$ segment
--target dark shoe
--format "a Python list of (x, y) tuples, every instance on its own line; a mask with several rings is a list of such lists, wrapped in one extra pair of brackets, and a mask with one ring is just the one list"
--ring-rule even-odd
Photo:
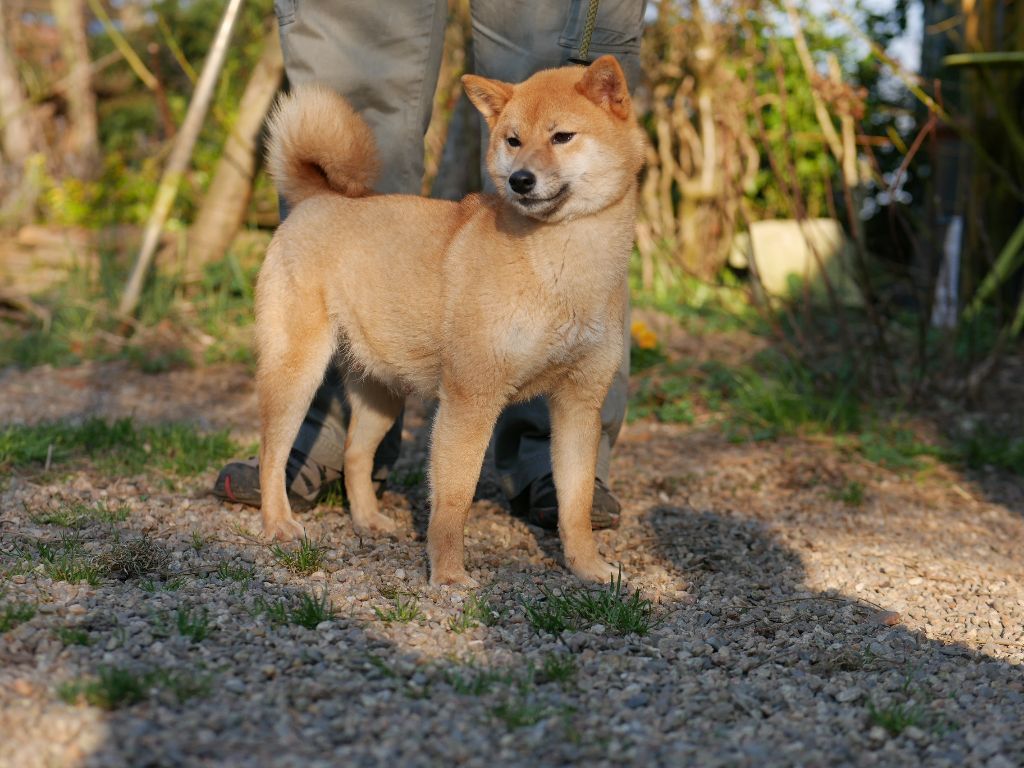
[[(534, 481), (522, 492), (511, 500), (513, 514), (524, 519), (529, 523), (548, 530), (556, 530), (558, 526), (558, 510), (557, 499), (553, 476), (549, 474)], [(591, 517), (592, 529), (597, 530), (619, 527), (621, 514), (621, 505), (600, 478), (595, 480)]]
[[(286, 474), (289, 501), (293, 511), (300, 512), (309, 510), (335, 486), (341, 482), (341, 474), (335, 470), (324, 467), (309, 459), (301, 462), (294, 456), (289, 458)], [(258, 459), (254, 458), (230, 462), (221, 470), (212, 490), (213, 495), (232, 502), (259, 507), (261, 503)]]

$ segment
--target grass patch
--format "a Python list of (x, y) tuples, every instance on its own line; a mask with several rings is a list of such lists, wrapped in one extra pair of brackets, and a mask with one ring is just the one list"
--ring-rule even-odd
[(621, 574), (606, 587), (598, 588), (573, 585), (558, 595), (546, 587), (541, 588), (543, 597), (539, 600), (527, 602), (525, 606), (526, 617), (536, 632), (545, 631), (557, 635), (566, 630), (581, 630), (599, 624), (620, 635), (635, 633), (642, 636), (648, 634), (658, 623), (651, 600), (642, 597), (638, 589), (631, 593), (622, 585)]
[(126, 707), (139, 702), (148, 697), (148, 681), (146, 675), (120, 667), (105, 667), (100, 669), (94, 678), (65, 683), (58, 689), (59, 696), (66, 704), (77, 704), (83, 701), (88, 704), (109, 711)]
[(291, 604), (283, 598), (270, 602), (259, 596), (254, 604), (254, 613), (265, 616), (272, 625), (280, 625), (295, 624), (310, 629), (315, 629), (321, 622), (333, 620), (336, 614), (333, 604), (329, 602), (326, 587), (318, 596), (313, 592), (301, 594), (297, 601)]
[(856, 481), (850, 481), (841, 487), (830, 492), (829, 497), (834, 500), (841, 502), (848, 506), (852, 506), (857, 507), (862, 506), (865, 500), (865, 488), (862, 482)]
[(951, 451), (921, 441), (911, 430), (897, 426), (887, 426), (880, 429), (863, 432), (859, 435), (858, 444), (859, 451), (867, 460), (895, 471), (915, 471), (922, 468), (921, 457), (933, 457), (943, 459), (956, 459)]
[(148, 698), (154, 690), (164, 689), (169, 691), (181, 702), (198, 696), (207, 695), (211, 688), (211, 679), (183, 672), (161, 669), (138, 671), (125, 668), (108, 666), (100, 668), (94, 677), (63, 683), (58, 690), (59, 697), (67, 704), (74, 705), (83, 703), (109, 711), (113, 711), (134, 705)]
[(195, 609), (184, 607), (179, 607), (176, 613), (176, 624), (179, 634), (188, 638), (194, 643), (198, 643), (207, 638), (211, 630), (209, 620), (208, 610), (204, 607), (200, 609)]
[[(136, 335), (128, 345), (119, 344), (121, 319), (109, 308), (116, 305), (127, 276), (122, 248), (100, 247), (97, 267), (72, 267), (67, 280), (47, 291), (45, 296), (35, 298), (51, 310), (51, 322), (26, 329), (10, 324), (0, 327), (0, 366), (14, 364), (25, 369), (47, 363), (59, 366), (73, 365), (85, 359), (124, 358), (148, 374), (192, 365), (193, 357), (182, 329), (199, 327), (215, 341), (203, 350), (202, 359), (206, 364), (227, 361), (250, 364), (255, 361), (248, 327), (253, 323), (252, 290), (265, 248), (265, 239), (259, 238), (244, 246), (237, 240), (224, 258), (205, 266), (202, 278), (184, 303), (179, 276), (164, 272), (154, 273), (144, 286)], [(116, 180), (119, 184), (124, 175), (119, 168)]]
[(499, 612), (494, 609), (490, 602), (487, 594), (472, 593), (465, 600), (461, 611), (458, 616), (449, 617), (448, 628), (458, 634), (481, 625), (490, 626), (497, 624), (501, 617)]
[(566, 654), (547, 654), (544, 658), (541, 668), (535, 672), (535, 681), (539, 683), (555, 683), (565, 686), (573, 682), (578, 672), (578, 665), (574, 656)]
[(132, 475), (154, 468), (181, 476), (194, 475), (206, 470), (211, 464), (227, 459), (240, 449), (225, 431), (206, 434), (187, 424), (173, 424), (137, 426), (130, 418), (109, 422), (99, 418), (91, 418), (79, 424), (56, 422), (32, 426), (14, 425), (0, 429), (0, 467), (17, 468), (45, 464), (49, 455), (51, 464), (87, 459), (109, 474)]
[(76, 645), (83, 646), (90, 646), (92, 642), (89, 634), (86, 630), (75, 627), (61, 627), (56, 630), (55, 634), (62, 644), (66, 646)]
[(304, 535), (296, 549), (292, 550), (286, 548), (279, 544), (273, 544), (270, 548), (270, 554), (277, 562), (298, 575), (309, 575), (320, 569), (324, 561), (328, 548), (321, 541), (315, 542)]
[(556, 714), (557, 710), (536, 700), (529, 696), (523, 694), (510, 696), (490, 710), (492, 715), (503, 722), (509, 729), (516, 729), (533, 725), (550, 716)]
[(309, 629), (315, 629), (321, 622), (333, 620), (336, 614), (333, 605), (329, 602), (326, 587), (325, 587), (318, 598), (314, 593), (305, 593), (301, 595), (297, 606), (292, 609), (290, 616), (291, 622)]
[(4, 633), (27, 621), (31, 620), (36, 614), (36, 606), (30, 603), (22, 601), (4, 603), (0, 608), (0, 633)]
[(909, 727), (913, 726), (921, 728), (926, 726), (928, 719), (926, 710), (922, 705), (904, 702), (891, 704), (884, 706), (878, 706), (873, 702), (868, 702), (868, 715), (869, 723), (884, 728), (890, 735), (897, 736)]
[(216, 573), (219, 578), (226, 581), (232, 581), (238, 583), (246, 583), (255, 578), (256, 571), (254, 566), (249, 566), (237, 565), (227, 562), (221, 562), (218, 567)]
[(480, 696), (487, 694), (499, 686), (510, 686), (529, 687), (529, 678), (523, 678), (517, 674), (508, 670), (482, 668), (472, 665), (467, 667), (447, 670), (445, 674), (446, 680), (456, 693), (463, 695)]
[[(76, 584), (84, 582), (96, 587), (101, 581), (103, 571), (94, 558), (86, 554), (79, 533), (73, 530), (61, 531), (59, 540), (55, 543), (39, 539), (34, 542), (36, 556), (38, 556), (44, 575), (53, 580)], [(26, 550), (22, 549), (22, 556), (28, 558), (33, 556)]]
[(94, 523), (100, 523), (111, 524), (123, 522), (127, 519), (130, 511), (127, 505), (113, 507), (104, 501), (88, 504), (78, 501), (60, 503), (57, 507), (32, 515), (31, 519), (35, 524), (52, 525), (68, 528), (79, 529)]
[(318, 505), (328, 507), (341, 508), (345, 506), (346, 502), (346, 498), (344, 488), (344, 483), (339, 481), (330, 484), (324, 494), (318, 502)]
[(967, 466), (973, 469), (984, 469), (990, 467), (1010, 472), (1019, 475), (1024, 475), (1024, 438), (1013, 439), (1007, 435), (994, 433), (986, 429), (981, 429), (975, 434), (959, 442), (957, 446), (958, 452)]
[(407, 623), (425, 618), (415, 596), (406, 596), (403, 601), (403, 594), (396, 594), (391, 600), (391, 605), (385, 610), (374, 605), (374, 611), (379, 620), (389, 623)]

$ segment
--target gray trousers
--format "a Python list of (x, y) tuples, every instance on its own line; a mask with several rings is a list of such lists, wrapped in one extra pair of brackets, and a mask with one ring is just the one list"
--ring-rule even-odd
[[(423, 138), (430, 119), (443, 47), (448, 4), (443, 0), (276, 0), (287, 79), (292, 85), (315, 81), (329, 85), (347, 98), (373, 128), (380, 149), (382, 173), (376, 189), (383, 193), (419, 194), (424, 168)], [(578, 55), (589, 0), (471, 0), (474, 72), (483, 76), (517, 83), (540, 69), (562, 66)], [(543, 397), (509, 407), (498, 420), (494, 436), (495, 463), (506, 494), (514, 498), (534, 480), (551, 472), (549, 414)], [(340, 373), (331, 369), (315, 395), (292, 450), (292, 466), (310, 458), (333, 473), (341, 473), (347, 411)], [(617, 57), (632, 84), (640, 73), (639, 55), (645, 0), (601, 0), (590, 47), (590, 59), (609, 52)], [(597, 469), (598, 476), (607, 483), (611, 450), (623, 422), (626, 407), (629, 363), (627, 343), (622, 364), (602, 409), (602, 430)], [(402, 425), (401, 417), (377, 450), (374, 477), (382, 479), (398, 457)]]

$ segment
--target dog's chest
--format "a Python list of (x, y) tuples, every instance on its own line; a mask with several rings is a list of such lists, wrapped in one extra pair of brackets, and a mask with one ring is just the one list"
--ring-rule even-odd
[(609, 324), (608, 319), (602, 315), (583, 316), (571, 310), (547, 316), (539, 316), (534, 313), (521, 313), (504, 326), (495, 347), (501, 357), (517, 371), (521, 380), (529, 379), (548, 371), (575, 363), (594, 348), (606, 343)]
[(564, 320), (553, 328), (550, 337), (552, 341), (549, 360), (554, 363), (561, 363), (570, 362), (575, 359), (581, 354), (602, 343), (606, 337), (607, 325), (605, 319), (599, 316), (588, 318), (581, 318), (574, 314)]

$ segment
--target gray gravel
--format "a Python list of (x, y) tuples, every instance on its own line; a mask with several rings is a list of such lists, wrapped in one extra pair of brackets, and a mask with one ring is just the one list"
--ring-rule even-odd
[[(468, 571), (483, 584), (497, 622), (457, 633), (450, 627), (472, 595), (428, 587), (424, 547), (425, 493), (415, 481), (424, 459), (424, 409), (413, 406), (398, 481), (384, 497), (384, 506), (410, 533), (403, 541), (359, 539), (343, 509), (320, 507), (302, 518), (330, 550), (321, 568), (308, 576), (292, 573), (246, 534), (258, 530), (258, 512), (205, 497), (214, 470), (171, 489), (155, 477), (112, 478), (84, 469), (60, 477), (17, 474), (4, 482), (0, 502), (2, 604), (38, 603), (36, 615), (0, 637), (0, 766), (349, 765), (909, 765), (1006, 767), (1024, 765), (1024, 499), (1004, 478), (965, 477), (939, 464), (916, 476), (890, 473), (820, 440), (733, 445), (712, 428), (629, 425), (616, 452), (614, 487), (626, 506), (622, 530), (597, 534), (601, 548), (656, 605), (660, 623), (648, 636), (621, 636), (603, 625), (552, 635), (532, 629), (524, 606), (575, 584), (560, 566), (557, 538), (511, 518), (486, 472), (467, 529)], [(145, 379), (122, 368), (94, 366), (80, 387), (74, 373), (44, 370), (0, 374), (0, 423), (105, 413), (158, 421), (201, 410), (211, 426), (229, 424), (251, 437), (252, 400), (245, 373), (234, 367)], [(147, 577), (102, 580), (97, 587), (54, 580), (13, 551), (39, 541), (59, 546), (60, 528), (31, 519), (65, 501), (129, 506), (124, 522), (88, 524), (79, 531), (85, 552), (107, 552), (116, 531), (123, 541), (145, 534), (170, 554), (165, 568)], [(142, 701), (111, 712), (59, 696), (62, 684), (88, 679), (107, 665), (150, 675)], [(261, 606), (325, 589), (337, 615), (312, 629), (272, 623)], [(417, 601), (423, 616), (408, 623), (383, 621), (396, 593)], [(551, 682), (531, 670), (569, 655), (576, 665), (572, 680)], [(196, 641), (178, 631), (177, 615), (206, 613), (209, 635)], [(864, 503), (852, 507), (836, 499), (836, 489), (854, 480), (864, 486)], [(84, 629), (90, 645), (64, 644), (59, 629)], [(207, 684), (183, 701), (169, 680)], [(251, 569), (252, 579), (228, 578)]]

